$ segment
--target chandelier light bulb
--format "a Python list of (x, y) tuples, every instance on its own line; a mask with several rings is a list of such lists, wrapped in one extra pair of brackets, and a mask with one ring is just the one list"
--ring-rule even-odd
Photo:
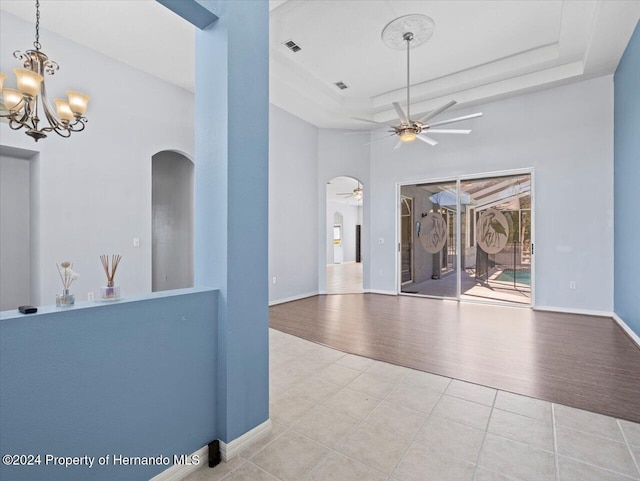
[(23, 99), (23, 95), (17, 90), (8, 88), (4, 88), (2, 91), (4, 100), (5, 107), (12, 112), (16, 112), (20, 110), (22, 106)]
[(90, 98), (89, 96), (80, 92), (72, 91), (67, 91), (66, 93), (69, 99), (69, 106), (72, 112), (77, 115), (84, 115), (87, 109), (88, 101), (89, 103)]
[(33, 97), (35, 97), (39, 94), (40, 86), (43, 80), (43, 76), (31, 70), (17, 68), (13, 70), (16, 76), (17, 82), (18, 90), (24, 94)]
[(61, 99), (55, 99), (54, 102), (56, 106), (57, 115), (61, 120), (66, 121), (72, 121), (74, 118), (74, 114), (71, 109), (68, 101)]

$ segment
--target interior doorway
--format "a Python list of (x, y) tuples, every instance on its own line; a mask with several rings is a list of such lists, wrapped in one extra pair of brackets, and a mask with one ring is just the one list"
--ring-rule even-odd
[(183, 288), (193, 287), (194, 279), (193, 254), (194, 230), (193, 226), (194, 208), (194, 166), (190, 159), (180, 153), (172, 151), (162, 151), (152, 157), (152, 292)]
[[(533, 229), (532, 176), (531, 172), (514, 175), (464, 177), (441, 181), (402, 185), (400, 189), (401, 206), (399, 214), (401, 247), (399, 257), (400, 293), (441, 298), (497, 302), (532, 306), (533, 288)], [(408, 258), (412, 263), (410, 280), (407, 266)], [(409, 233), (407, 225), (412, 225), (413, 232)], [(408, 198), (413, 200), (410, 212)]]
[(363, 214), (362, 209), (364, 197), (364, 189), (362, 183), (353, 178), (340, 176), (330, 180), (327, 184), (326, 191), (326, 253), (327, 265), (326, 269), (327, 289), (327, 294), (363, 293), (363, 274), (361, 250), (361, 234)]

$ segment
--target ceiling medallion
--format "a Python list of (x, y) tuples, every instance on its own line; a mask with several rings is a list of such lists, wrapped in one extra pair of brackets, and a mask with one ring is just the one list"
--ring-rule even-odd
[[(52, 108), (48, 100), (44, 78), (45, 73), (52, 76), (59, 69), (59, 65), (47, 57), (41, 50), (39, 39), (40, 12), (39, 0), (36, 0), (36, 31), (34, 44), (35, 50), (27, 50), (26, 52), (14, 51), (14, 57), (23, 63), (23, 68), (17, 68), (13, 70), (16, 76), (17, 89), (3, 88), (4, 81), (7, 77), (4, 73), (0, 73), (0, 90), (3, 96), (3, 104), (0, 116), (9, 119), (9, 127), (14, 130), (26, 129), (25, 133), (36, 141), (47, 137), (46, 133), (53, 131), (63, 137), (68, 138), (72, 132), (78, 132), (84, 130), (87, 120), (84, 116), (90, 97), (82, 93), (70, 90), (66, 92), (69, 99), (54, 99), (57, 115), (53, 113)], [(47, 124), (41, 127), (39, 122), (46, 120)]]

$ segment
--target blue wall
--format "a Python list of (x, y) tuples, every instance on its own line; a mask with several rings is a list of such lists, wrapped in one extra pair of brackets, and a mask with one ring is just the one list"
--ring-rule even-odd
[(221, 441), (230, 442), (269, 419), (268, 326), (268, 229), (269, 55), (269, 3), (265, 1), (233, 1), (210, 2), (219, 18), (211, 27), (196, 32), (196, 59), (195, 188), (196, 202), (195, 257), (195, 285), (216, 287), (220, 290), (218, 319), (218, 423)]
[(615, 105), (614, 122), (615, 130), (614, 153), (615, 252), (615, 268), (614, 295), (615, 313), (640, 336), (640, 297), (638, 293), (637, 285), (640, 274), (640, 227), (638, 205), (640, 182), (640, 25), (638, 25), (628, 45), (614, 76), (615, 92)]
[(219, 436), (215, 420), (216, 398), (216, 329), (217, 291), (186, 289), (157, 294), (150, 298), (126, 300), (110, 305), (86, 303), (67, 309), (41, 308), (42, 313), (26, 316), (13, 311), (3, 312), (0, 324), (0, 454), (42, 454), (43, 465), (30, 467), (0, 466), (0, 479), (10, 481), (80, 481), (147, 480), (170, 466), (112, 466), (74, 467), (44, 466), (45, 454), (61, 456), (147, 456), (191, 454)]

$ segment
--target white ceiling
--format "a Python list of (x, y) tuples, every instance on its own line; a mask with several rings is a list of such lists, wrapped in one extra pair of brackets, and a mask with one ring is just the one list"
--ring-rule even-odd
[[(41, 22), (40, 42), (43, 52), (47, 53), (47, 37), (45, 29), (50, 30), (76, 42), (186, 89), (194, 91), (195, 79), (195, 27), (154, 0), (40, 0)], [(6, 11), (31, 22), (35, 22), (35, 1), (19, 0), (0, 0), (0, 10)], [(25, 50), (32, 45), (16, 45), (14, 49)], [(65, 60), (58, 57), (57, 62), (62, 64)]]
[[(365, 124), (350, 120), (353, 115), (382, 121), (396, 119), (390, 105), (393, 100), (406, 105), (406, 56), (404, 52), (387, 48), (380, 39), (382, 28), (396, 17), (412, 13), (427, 14), (435, 20), (435, 34), (425, 45), (412, 50), (412, 112), (425, 112), (453, 98), (462, 107), (602, 75), (613, 73), (640, 17), (640, 0), (512, 0), (508, 1), (470, 0), (271, 0), (270, 77), (271, 102), (319, 127), (364, 128)], [(43, 27), (189, 90), (194, 88), (195, 28), (153, 0), (41, 0), (41, 23)], [(0, 8), (30, 21), (34, 19), (34, 3), (26, 0), (0, 0)], [(281, 44), (291, 38), (303, 49), (295, 54)], [(333, 84), (338, 81), (344, 81), (350, 88), (341, 92)], [(41, 42), (46, 53), (46, 32), (42, 32)]]

